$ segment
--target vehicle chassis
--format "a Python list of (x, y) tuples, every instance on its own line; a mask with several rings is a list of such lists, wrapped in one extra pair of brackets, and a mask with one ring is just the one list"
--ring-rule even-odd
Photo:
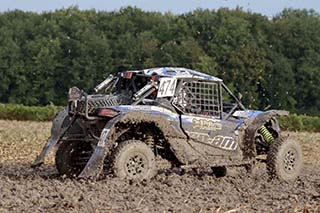
[[(143, 141), (153, 150), (155, 154), (167, 159), (175, 166), (186, 168), (228, 166), (245, 166), (250, 172), (255, 164), (257, 156), (268, 154), (273, 142), (281, 138), (280, 127), (275, 117), (281, 115), (288, 115), (288, 111), (272, 110), (264, 112), (255, 110), (247, 110), (240, 101), (225, 85), (221, 79), (191, 70), (180, 68), (170, 68), (172, 72), (168, 75), (168, 68), (163, 69), (143, 71), (158, 77), (152, 79), (134, 95), (131, 105), (114, 105), (101, 107), (97, 110), (95, 115), (89, 115), (88, 106), (88, 95), (77, 90), (68, 92), (75, 95), (69, 100), (77, 100), (84, 95), (85, 105), (84, 112), (74, 112), (62, 129), (52, 129), (52, 135), (47, 145), (34, 163), (35, 167), (40, 165), (47, 154), (58, 142), (66, 140), (80, 140), (91, 143), (92, 148), (87, 161), (77, 176), (81, 178), (97, 178), (112, 157), (113, 151), (124, 141), (131, 139)], [(230, 106), (223, 104), (223, 91), (230, 95), (234, 103)], [(67, 110), (61, 112), (55, 119), (60, 119), (66, 116)], [(150, 99), (150, 95), (157, 91), (157, 96)], [(73, 128), (77, 125), (81, 128)]]

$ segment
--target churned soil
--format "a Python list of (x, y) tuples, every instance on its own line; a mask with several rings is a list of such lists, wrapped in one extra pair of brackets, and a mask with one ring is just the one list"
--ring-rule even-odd
[(277, 211), (299, 212), (303, 211), (320, 212), (320, 133), (298, 133), (290, 132), (290, 135), (301, 143), (304, 154), (304, 166), (300, 177), (293, 183), (284, 183), (277, 180), (270, 180), (266, 173), (264, 164), (259, 164), (259, 169), (252, 175), (247, 174), (243, 168), (228, 168), (228, 176), (219, 179), (206, 170), (191, 170), (184, 174), (164, 168), (159, 173), (153, 180), (140, 183), (122, 180), (109, 176), (97, 181), (72, 180), (57, 176), (52, 153), (44, 166), (36, 170), (29, 167), (41, 149), (50, 133), (51, 123), (8, 121), (0, 121), (0, 212), (125, 212), (237, 212), (272, 212)]

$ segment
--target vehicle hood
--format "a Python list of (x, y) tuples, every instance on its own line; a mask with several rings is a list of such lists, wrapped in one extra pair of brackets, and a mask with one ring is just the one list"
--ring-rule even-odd
[(260, 114), (264, 112), (263, 111), (255, 110), (237, 110), (239, 111), (235, 111), (232, 116), (238, 118), (250, 118), (255, 117)]
[(241, 119), (247, 119), (254, 118), (260, 115), (265, 114), (271, 114), (275, 116), (278, 115), (282, 116), (284, 115), (288, 115), (289, 113), (288, 111), (280, 110), (271, 110), (267, 111), (253, 110), (238, 110), (240, 111), (235, 111), (232, 116)]

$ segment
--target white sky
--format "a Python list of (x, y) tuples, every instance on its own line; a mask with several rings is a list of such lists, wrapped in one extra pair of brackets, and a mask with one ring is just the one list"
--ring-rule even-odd
[(0, 0), (0, 12), (17, 9), (28, 11), (40, 12), (64, 8), (72, 6), (77, 6), (81, 9), (92, 9), (108, 11), (117, 10), (122, 7), (129, 6), (136, 6), (144, 10), (165, 12), (170, 11), (176, 14), (183, 13), (199, 8), (217, 9), (221, 7), (236, 8), (234, 7), (240, 6), (245, 10), (249, 10), (253, 12), (257, 12), (270, 17), (280, 12), (285, 8), (293, 8), (300, 9), (304, 8), (309, 9), (313, 9), (319, 13), (320, 11), (320, 0), (156, 0), (158, 1), (152, 0), (101, 0)]

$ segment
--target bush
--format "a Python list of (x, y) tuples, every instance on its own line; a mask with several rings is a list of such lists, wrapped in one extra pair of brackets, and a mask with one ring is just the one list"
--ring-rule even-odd
[(15, 120), (22, 120), (43, 121), (51, 121), (59, 110), (63, 108), (62, 107), (54, 106), (55, 105), (50, 105), (42, 107), (34, 106), (28, 106), (12, 104), (0, 104), (0, 119)]
[[(50, 105), (42, 107), (36, 106), (28, 106), (12, 104), (0, 104), (0, 119), (15, 120), (21, 120), (44, 121), (52, 121), (58, 111), (64, 107), (58, 106)], [(320, 117), (314, 116), (310, 116), (292, 114), (288, 116), (282, 116), (278, 118), (280, 125), (283, 130), (294, 131), (320, 132)]]
[(320, 132), (320, 117), (314, 116), (312, 116), (300, 115), (293, 114), (289, 116), (278, 117), (279, 121), (282, 128), (282, 129), (292, 131), (301, 131), (316, 132)]

